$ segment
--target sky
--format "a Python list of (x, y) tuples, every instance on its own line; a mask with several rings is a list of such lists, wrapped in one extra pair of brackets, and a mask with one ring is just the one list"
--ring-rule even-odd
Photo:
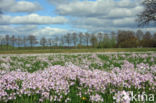
[(142, 4), (141, 4), (143, 0), (0, 0), (0, 8), (3, 12), (4, 13), (0, 15), (0, 35), (7, 35), (5, 34), (14, 35), (29, 35), (31, 34), (37, 36), (45, 36), (49, 37), (55, 35), (61, 35), (65, 34), (69, 32), (88, 32), (93, 33), (100, 32), (104, 32), (108, 33), (113, 31), (116, 32), (119, 30), (131, 30), (135, 31), (139, 29), (143, 30), (144, 31), (156, 32), (156, 27), (150, 25), (142, 28), (138, 28), (137, 25), (136, 19), (138, 14), (144, 10)]

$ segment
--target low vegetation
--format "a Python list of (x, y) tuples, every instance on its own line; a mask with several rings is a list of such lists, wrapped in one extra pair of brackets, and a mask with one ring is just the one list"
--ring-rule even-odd
[[(4, 56), (0, 56), (0, 102), (3, 103), (52, 103), (50, 102), (57, 103), (143, 103), (141, 102), (150, 103), (156, 103), (156, 94), (155, 96), (156, 90), (156, 53), (154, 52), (120, 53), (114, 52), (116, 53), (87, 53), (65, 54), (28, 54)], [(137, 95), (133, 100), (132, 95)], [(141, 99), (143, 95), (144, 99)], [(139, 94), (141, 97), (140, 99)]]
[(0, 50), (0, 54), (28, 54), (43, 53), (89, 53), (94, 52), (92, 53), (101, 52), (150, 52), (148, 51), (155, 52), (156, 50), (156, 48), (108, 48), (104, 49), (88, 48), (79, 48), (81, 49), (71, 48), (62, 49), (56, 48), (49, 48), (43, 49), (40, 47), (35, 47), (31, 48), (20, 48), (16, 49), (4, 50)]

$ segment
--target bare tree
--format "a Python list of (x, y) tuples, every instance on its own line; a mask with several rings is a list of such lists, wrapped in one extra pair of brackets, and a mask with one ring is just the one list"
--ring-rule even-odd
[(85, 33), (85, 37), (84, 35), (86, 43), (87, 47), (89, 46), (90, 36), (90, 34), (88, 33), (89, 32)]
[(143, 47), (152, 47), (152, 36), (150, 32), (148, 30), (143, 37), (142, 43), (143, 45)]
[(111, 46), (113, 49), (116, 45), (116, 33), (115, 32), (111, 32)]
[(9, 43), (10, 39), (9, 35), (6, 35), (5, 37), (7, 49), (9, 48)]
[(43, 36), (40, 40), (40, 45), (42, 45), (42, 47), (45, 47), (47, 42), (47, 39), (44, 37)]
[(156, 31), (153, 36), (153, 47), (156, 47)]
[(144, 40), (151, 40), (152, 38), (152, 36), (150, 32), (148, 30), (143, 37)]
[(3, 45), (6, 45), (6, 42), (5, 37), (1, 36), (1, 48), (3, 48)]
[(97, 45), (97, 38), (94, 33), (93, 35), (92, 33), (90, 40), (90, 41), (92, 45), (92, 47), (96, 47)]
[(78, 40), (77, 35), (74, 31), (72, 34), (72, 40), (75, 47), (76, 47), (77, 43)]
[(22, 45), (22, 39), (19, 35), (16, 40), (18, 48), (19, 47)]
[(102, 47), (102, 45), (103, 35), (100, 31), (97, 36), (98, 40), (98, 46), (101, 47)]
[(50, 38), (48, 38), (47, 42), (50, 47), (52, 47), (52, 39)]
[(62, 46), (63, 48), (65, 41), (65, 40), (64, 36), (61, 36), (60, 41), (60, 46)]
[(138, 17), (137, 22), (138, 20), (139, 26), (143, 26), (150, 23), (151, 22), (152, 22), (156, 23), (156, 0), (144, 0), (143, 4), (144, 8), (144, 11), (139, 14)]
[(156, 31), (153, 35), (153, 39), (156, 40)]
[(11, 38), (10, 38), (12, 46), (15, 47), (15, 45), (16, 39), (14, 35), (13, 34)]
[(54, 45), (57, 47), (59, 43), (59, 37), (57, 36), (55, 36), (54, 41)]
[(84, 36), (82, 32), (79, 34), (79, 42), (80, 46), (82, 46), (83, 40), (83, 38)]
[(72, 34), (68, 33), (64, 36), (66, 42), (68, 45), (69, 48), (71, 41), (71, 35)]
[(56, 44), (55, 43), (54, 37), (51, 42), (52, 42), (53, 48)]
[(144, 33), (143, 34), (142, 30), (137, 30), (136, 35), (137, 38), (140, 42), (142, 40)]
[(117, 45), (118, 47), (127, 48), (137, 47), (138, 43), (136, 42), (138, 42), (134, 32), (132, 31), (118, 31), (117, 40)]
[(108, 35), (109, 34), (104, 34), (103, 41), (103, 47), (105, 48), (109, 48), (110, 46), (110, 39)]
[(3, 43), (2, 40), (3, 42), (3, 37), (1, 35), (0, 38), (0, 45), (2, 49)]
[(23, 43), (24, 47), (26, 47), (27, 41), (27, 39), (24, 35), (23, 39)]
[(32, 49), (33, 45), (38, 43), (36, 37), (33, 35), (29, 35), (28, 37), (29, 45), (30, 43)]

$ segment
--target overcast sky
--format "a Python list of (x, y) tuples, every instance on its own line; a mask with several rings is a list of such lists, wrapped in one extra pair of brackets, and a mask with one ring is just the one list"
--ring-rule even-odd
[(141, 12), (143, 8), (141, 4), (142, 0), (0, 0), (0, 8), (3, 12), (3, 13), (0, 17), (0, 35), (6, 34), (13, 35), (24, 35), (33, 34), (37, 36), (39, 35), (42, 36), (60, 35), (65, 33), (74, 31), (79, 32), (108, 32), (120, 30), (132, 30), (136, 31), (137, 29), (141, 29), (145, 31), (147, 31), (156, 32), (156, 27), (149, 26), (147, 27), (142, 28), (138, 28), (135, 19), (136, 19), (136, 15)]

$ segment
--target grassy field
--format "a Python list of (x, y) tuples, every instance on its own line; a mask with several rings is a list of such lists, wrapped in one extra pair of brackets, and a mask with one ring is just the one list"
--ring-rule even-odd
[(26, 49), (22, 49), (22, 48), (20, 49), (14, 49), (4, 50), (0, 50), (0, 54), (29, 54), (34, 53), (32, 54), (39, 53), (79, 53), (94, 52), (143, 52), (152, 51), (156, 51), (156, 48), (110, 48), (102, 49), (90, 48), (86, 49), (88, 48), (84, 49), (38, 49), (34, 48), (30, 49), (32, 48)]

